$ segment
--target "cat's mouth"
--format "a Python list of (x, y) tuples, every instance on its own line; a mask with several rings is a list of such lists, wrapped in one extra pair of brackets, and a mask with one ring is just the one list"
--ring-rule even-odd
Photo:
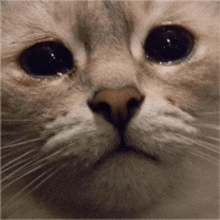
[(123, 157), (123, 156), (129, 159), (129, 157), (137, 156), (153, 163), (157, 163), (157, 165), (160, 161), (160, 160), (159, 156), (156, 156), (151, 154), (147, 152), (142, 151), (141, 149), (135, 148), (135, 146), (129, 146), (122, 142), (116, 149), (110, 152), (109, 152), (101, 157), (94, 165), (94, 166), (98, 166), (102, 165), (106, 161), (114, 157)]
[(155, 162), (159, 162), (159, 160), (160, 160), (158, 156), (152, 154), (152, 153), (145, 151), (144, 151), (137, 147), (129, 144), (125, 141), (125, 135), (123, 131), (121, 132), (120, 133), (121, 141), (119, 147), (113, 152), (116, 154), (121, 154), (132, 153), (142, 155), (147, 159), (151, 160)]

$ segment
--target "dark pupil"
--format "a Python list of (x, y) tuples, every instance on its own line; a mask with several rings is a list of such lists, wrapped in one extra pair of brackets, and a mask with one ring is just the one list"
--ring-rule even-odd
[(23, 69), (29, 74), (37, 77), (41, 77), (54, 76), (64, 74), (68, 72), (73, 68), (73, 64), (72, 55), (70, 51), (62, 44), (57, 42), (43, 42), (36, 44), (31, 47), (27, 49), (21, 54), (20, 59), (20, 63)]
[(163, 63), (176, 61), (181, 60), (185, 58), (191, 53), (193, 45), (193, 37), (189, 32), (182, 28), (177, 26), (164, 26), (155, 29), (151, 32), (145, 42), (144, 46), (146, 54), (149, 58), (159, 62), (163, 62)]

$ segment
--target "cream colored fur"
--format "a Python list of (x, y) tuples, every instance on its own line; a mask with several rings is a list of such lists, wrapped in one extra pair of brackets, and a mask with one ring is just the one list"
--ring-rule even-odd
[[(2, 218), (12, 219), (55, 218), (156, 218), (217, 219), (219, 215), (219, 171), (218, 167), (219, 151), (219, 70), (219, 14), (220, 4), (216, 1), (91, 1), (61, 1), (57, 2), (43, 1), (2, 1), (2, 145), (2, 156), (7, 155), (5, 159), (6, 168), (11, 164), (16, 166), (7, 172), (3, 169), (2, 198)], [(125, 136), (126, 144), (135, 149), (160, 159), (156, 162), (137, 153), (117, 154), (116, 150), (120, 144), (120, 137), (115, 127), (100, 115), (92, 112), (86, 103), (99, 88), (118, 89), (131, 85), (137, 87), (145, 97), (143, 104), (129, 123)], [(17, 59), (22, 51), (35, 43), (50, 40), (61, 40), (74, 55), (77, 67), (77, 72), (56, 79), (39, 80), (26, 74), (18, 64)], [(176, 24), (185, 27), (195, 36), (195, 47), (190, 57), (179, 65), (162, 65), (147, 60), (144, 54), (143, 47), (144, 40), (151, 29), (164, 24)], [(21, 190), (45, 172), (41, 188), (33, 190), (35, 186)], [(19, 179), (19, 176), (36, 168), (40, 168), (38, 175)], [(29, 162), (23, 174), (19, 168), (22, 164), (17, 163), (18, 157)]]

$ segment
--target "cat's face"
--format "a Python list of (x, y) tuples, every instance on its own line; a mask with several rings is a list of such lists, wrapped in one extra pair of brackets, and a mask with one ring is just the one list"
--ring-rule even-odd
[(57, 218), (72, 217), (123, 218), (127, 217), (156, 218), (218, 218), (218, 200), (219, 86), (219, 2), (189, 2), (175, 1), (163, 2), (125, 1), (121, 2), (103, 1), (63, 2), (4, 2), (2, 9), (2, 116), (3, 198), (3, 218)]

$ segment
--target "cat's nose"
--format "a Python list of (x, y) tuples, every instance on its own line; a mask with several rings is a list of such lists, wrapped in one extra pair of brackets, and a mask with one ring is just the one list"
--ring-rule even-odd
[(88, 104), (91, 110), (96, 113), (103, 115), (106, 119), (112, 123), (120, 129), (124, 129), (125, 126), (135, 113), (141, 105), (144, 99), (144, 95), (141, 94), (136, 88), (132, 87), (128, 87), (118, 90), (113, 90), (103, 89), (96, 93), (92, 99), (88, 101)]

